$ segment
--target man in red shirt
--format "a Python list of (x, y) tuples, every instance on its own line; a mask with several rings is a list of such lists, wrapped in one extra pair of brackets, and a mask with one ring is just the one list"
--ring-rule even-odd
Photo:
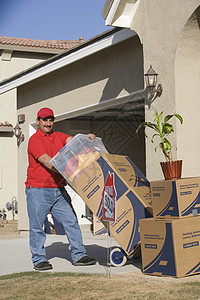
[[(61, 223), (69, 240), (73, 264), (77, 266), (88, 265), (92, 265), (96, 263), (96, 260), (87, 256), (86, 251), (83, 245), (81, 231), (74, 211), (71, 203), (71, 199), (64, 187), (67, 183), (63, 177), (53, 166), (50, 162), (51, 158), (67, 143), (74, 137), (60, 132), (53, 132), (54, 114), (52, 110), (48, 108), (43, 108), (38, 111), (36, 120), (38, 127), (37, 132), (30, 137), (28, 145), (28, 152), (29, 164), (27, 172), (26, 189), (28, 214), (29, 218), (30, 248), (32, 255), (32, 260), (35, 270), (47, 270), (52, 269), (52, 265), (47, 260), (44, 245), (46, 239), (46, 235), (43, 229), (44, 222), (49, 212)], [(93, 141), (96, 135), (89, 134), (89, 135)]]

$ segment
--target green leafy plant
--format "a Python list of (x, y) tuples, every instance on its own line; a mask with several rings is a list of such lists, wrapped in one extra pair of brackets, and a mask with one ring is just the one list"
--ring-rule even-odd
[[(155, 148), (155, 152), (159, 146), (160, 147), (166, 159), (166, 161), (170, 161), (169, 162), (173, 161), (172, 153), (171, 148), (172, 150), (172, 146), (170, 142), (166, 137), (167, 136), (171, 133), (175, 132), (174, 131), (173, 125), (168, 122), (172, 117), (176, 117), (180, 122), (182, 125), (183, 121), (183, 118), (178, 114), (166, 115), (163, 122), (163, 113), (162, 111), (159, 115), (156, 111), (155, 114), (154, 123), (150, 122), (144, 122), (140, 124), (136, 131), (136, 135), (142, 126), (146, 129), (146, 127), (153, 129), (156, 133), (152, 135), (151, 142), (154, 143), (154, 139), (156, 136), (160, 137), (161, 141), (157, 147)], [(146, 133), (145, 131), (145, 136), (148, 137)]]

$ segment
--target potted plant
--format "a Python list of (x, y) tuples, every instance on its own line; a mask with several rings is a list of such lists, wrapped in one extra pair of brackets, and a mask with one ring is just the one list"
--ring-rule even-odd
[[(178, 114), (173, 114), (165, 116), (164, 121), (163, 118), (163, 113), (162, 111), (159, 115), (156, 111), (155, 114), (154, 123), (150, 122), (144, 122), (140, 124), (136, 131), (136, 135), (142, 126), (146, 129), (146, 127), (150, 128), (155, 132), (151, 138), (151, 142), (154, 143), (154, 138), (158, 136), (159, 137), (161, 141), (157, 147), (155, 148), (155, 152), (159, 146), (160, 150), (161, 149), (166, 159), (166, 162), (160, 162), (163, 172), (164, 176), (166, 180), (173, 179), (177, 179), (181, 178), (182, 162), (182, 160), (173, 161), (172, 152), (172, 146), (170, 142), (166, 137), (170, 134), (174, 132), (174, 130), (173, 125), (168, 122), (172, 117), (176, 117), (180, 122), (182, 125), (183, 121), (183, 118)], [(145, 131), (145, 136), (147, 137), (146, 133)]]

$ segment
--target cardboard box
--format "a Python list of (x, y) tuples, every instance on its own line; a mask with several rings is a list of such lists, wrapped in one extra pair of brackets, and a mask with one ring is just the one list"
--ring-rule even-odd
[(154, 218), (182, 218), (195, 216), (200, 215), (200, 176), (195, 178), (189, 178), (174, 180), (169, 180), (155, 181), (150, 183), (151, 189), (153, 214)]
[(144, 220), (140, 220), (140, 230), (142, 257), (143, 273), (151, 275), (179, 277), (187, 276), (200, 273), (200, 216), (190, 218), (169, 220), (158, 220), (152, 218)]
[(93, 234), (94, 236), (99, 235), (97, 236), (102, 235), (108, 235), (108, 230), (100, 220), (96, 217), (95, 216), (94, 214), (93, 216)]
[[(128, 255), (132, 254), (136, 245), (137, 245), (140, 240), (139, 227), (139, 219), (152, 216), (150, 212), (151, 206), (150, 184), (144, 176), (130, 160), (128, 157), (119, 155), (102, 154), (85, 169), (85, 171), (71, 184), (72, 188), (76, 191), (96, 217), (105, 224), (106, 227), (109, 228), (110, 233)], [(102, 195), (108, 174), (113, 174), (116, 193), (116, 222), (103, 222), (102, 215)]]
[(148, 210), (146, 205), (136, 194), (131, 188), (124, 194), (119, 198), (116, 204), (116, 222), (109, 222), (109, 229), (111, 236), (115, 238), (115, 239), (123, 249), (127, 255), (131, 255), (134, 251), (135, 247), (136, 247), (140, 240), (139, 224), (139, 220), (146, 218), (151, 216)]

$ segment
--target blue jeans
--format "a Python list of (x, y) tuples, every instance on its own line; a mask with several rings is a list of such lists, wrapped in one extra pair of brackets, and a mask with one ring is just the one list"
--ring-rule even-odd
[(34, 266), (43, 261), (47, 260), (46, 256), (46, 252), (44, 246), (46, 239), (46, 235), (43, 229), (43, 225), (46, 217), (50, 211), (55, 218), (62, 224), (70, 244), (71, 252), (71, 256), (74, 263), (87, 254), (83, 245), (82, 236), (75, 212), (74, 211), (71, 203), (71, 199), (64, 187), (62, 188), (35, 188), (31, 187), (26, 189), (27, 201), (27, 205), (29, 220), (29, 224), (30, 250), (32, 254), (32, 261)]

